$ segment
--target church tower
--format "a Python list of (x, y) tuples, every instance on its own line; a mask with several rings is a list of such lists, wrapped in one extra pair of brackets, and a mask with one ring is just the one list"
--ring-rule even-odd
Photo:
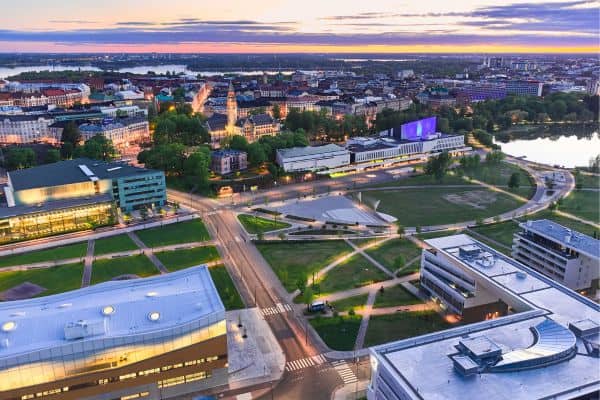
[(230, 82), (229, 88), (227, 96), (226, 106), (227, 116), (227, 121), (226, 130), (228, 135), (234, 135), (235, 125), (237, 121), (237, 103), (234, 88), (232, 82)]

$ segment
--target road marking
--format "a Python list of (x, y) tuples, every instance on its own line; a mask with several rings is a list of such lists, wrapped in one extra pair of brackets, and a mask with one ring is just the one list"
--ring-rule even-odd
[(316, 365), (318, 365), (322, 364), (328, 360), (321, 354), (318, 355), (314, 356), (311, 357), (313, 361), (314, 361)]
[(277, 314), (282, 313), (289, 312), (293, 311), (292, 307), (288, 304), (277, 303), (274, 307), (266, 307), (261, 309), (261, 314), (262, 312), (263, 316), (268, 316)]
[(332, 362), (333, 367), (337, 371), (344, 383), (344, 384), (348, 384), (358, 382), (356, 376), (347, 363), (343, 360), (341, 360)]
[(252, 400), (252, 393), (243, 393), (245, 394), (240, 394), (236, 396), (236, 400)]
[(234, 237), (236, 238), (234, 238), (236, 242), (240, 243), (241, 241), (240, 237), (236, 236)]
[(300, 359), (292, 361), (286, 363), (286, 368), (285, 366), (286, 371), (295, 371), (297, 370), (307, 368), (316, 365), (312, 358), (311, 357), (307, 357), (307, 358)]

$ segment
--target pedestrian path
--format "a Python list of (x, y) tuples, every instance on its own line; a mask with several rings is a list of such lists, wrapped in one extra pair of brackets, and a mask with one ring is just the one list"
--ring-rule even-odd
[(261, 313), (265, 316), (273, 315), (293, 311), (292, 307), (288, 304), (277, 303), (275, 306), (271, 307), (262, 308)]
[(288, 362), (286, 364), (285, 370), (289, 372), (299, 370), (310, 367), (323, 364), (328, 360), (322, 355), (315, 355), (317, 356), (308, 357)]
[(345, 384), (355, 383), (358, 380), (355, 374), (345, 360), (340, 360), (336, 361), (333, 361), (332, 364), (334, 368), (337, 372)]

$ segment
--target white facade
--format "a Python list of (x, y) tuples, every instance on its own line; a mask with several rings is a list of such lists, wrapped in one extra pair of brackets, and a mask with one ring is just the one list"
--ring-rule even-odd
[(57, 136), (57, 131), (48, 127), (55, 122), (53, 118), (45, 116), (12, 115), (0, 117), (0, 143), (9, 144), (21, 144), (39, 142), (43, 142), (52, 144), (56, 144), (60, 142), (60, 135)]
[(574, 290), (589, 289), (592, 285), (593, 281), (599, 279), (600, 267), (600, 259), (597, 252), (600, 247), (600, 241), (574, 231), (548, 220), (538, 220), (520, 224), (522, 231), (514, 234), (512, 254), (515, 259)]
[(277, 150), (277, 164), (281, 166), (286, 172), (301, 171), (312, 171), (336, 168), (350, 164), (350, 152), (342, 147), (332, 144), (328, 145), (315, 147), (297, 147), (289, 149), (281, 149)]

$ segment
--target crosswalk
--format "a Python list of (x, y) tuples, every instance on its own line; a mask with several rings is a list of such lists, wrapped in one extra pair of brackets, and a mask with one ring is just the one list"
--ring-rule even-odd
[(308, 357), (292, 361), (286, 363), (286, 368), (285, 366), (286, 371), (294, 371), (306, 368), (313, 366), (320, 365), (326, 362), (326, 358), (322, 355), (315, 355), (317, 356)]
[(267, 316), (282, 313), (289, 312), (293, 311), (292, 307), (288, 304), (277, 303), (275, 306), (271, 307), (262, 308), (261, 313), (265, 316)]
[(332, 361), (332, 365), (338, 373), (345, 384), (355, 383), (358, 379), (352, 370), (347, 363), (343, 359), (338, 361)]

